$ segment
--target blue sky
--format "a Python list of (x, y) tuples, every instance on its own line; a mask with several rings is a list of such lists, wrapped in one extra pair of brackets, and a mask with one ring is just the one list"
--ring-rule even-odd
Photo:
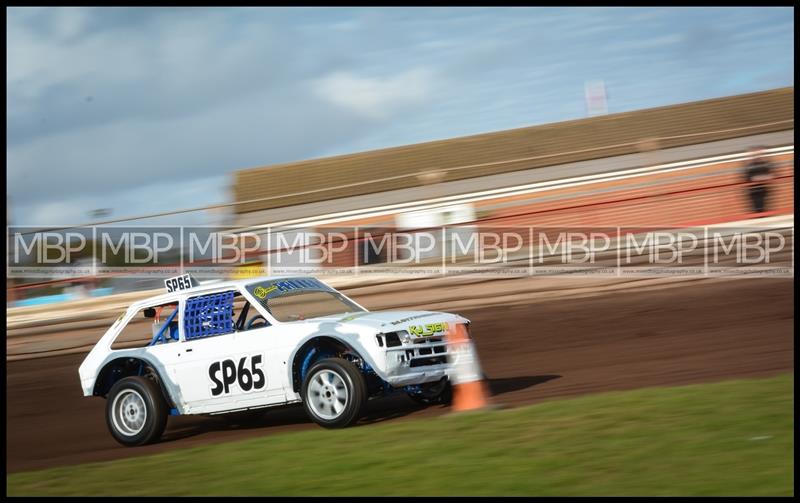
[[(586, 117), (583, 86), (588, 79), (605, 81), (610, 113), (789, 86), (794, 84), (794, 8), (256, 8), (7, 8), (7, 183), (14, 225), (80, 224), (90, 221), (89, 210), (111, 207), (114, 218), (229, 201), (233, 170)], [(168, 221), (190, 225), (210, 222), (211, 215), (201, 212)]]

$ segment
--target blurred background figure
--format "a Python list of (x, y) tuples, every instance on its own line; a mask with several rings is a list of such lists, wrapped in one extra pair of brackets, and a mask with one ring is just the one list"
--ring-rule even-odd
[(773, 173), (774, 169), (773, 165), (765, 156), (765, 148), (760, 145), (751, 149), (752, 156), (745, 169), (745, 179), (749, 196), (751, 200), (751, 205), (752, 211), (760, 216), (766, 211), (766, 205), (769, 189), (769, 183), (774, 177)]

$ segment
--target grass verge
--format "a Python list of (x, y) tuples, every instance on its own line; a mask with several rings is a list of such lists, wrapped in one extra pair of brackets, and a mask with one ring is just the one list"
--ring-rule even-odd
[(589, 495), (793, 495), (793, 373), (772, 378), (729, 381), (719, 383), (596, 394), (578, 398), (553, 401), (516, 409), (480, 412), (336, 430), (311, 430), (182, 450), (157, 455), (7, 475), (8, 495)]

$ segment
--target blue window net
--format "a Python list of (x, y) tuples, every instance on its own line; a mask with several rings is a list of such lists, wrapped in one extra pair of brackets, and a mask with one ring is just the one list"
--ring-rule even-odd
[(233, 332), (233, 306), (234, 292), (227, 292), (196, 297), (188, 299), (186, 304), (184, 322), (186, 340), (190, 340), (205, 337), (229, 333)]

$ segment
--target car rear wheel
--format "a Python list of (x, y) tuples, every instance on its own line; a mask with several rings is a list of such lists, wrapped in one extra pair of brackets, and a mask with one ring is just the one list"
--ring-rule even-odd
[(159, 439), (165, 428), (168, 414), (167, 407), (159, 386), (153, 381), (144, 377), (134, 376), (124, 378), (115, 383), (109, 392), (106, 407), (106, 422), (112, 436), (121, 444), (127, 446), (136, 446), (151, 443)]
[(354, 364), (341, 358), (328, 358), (316, 363), (309, 371), (303, 383), (302, 389), (303, 405), (310, 418), (319, 425), (329, 428), (339, 428), (348, 426), (360, 418), (366, 399), (366, 387), (363, 376)]

